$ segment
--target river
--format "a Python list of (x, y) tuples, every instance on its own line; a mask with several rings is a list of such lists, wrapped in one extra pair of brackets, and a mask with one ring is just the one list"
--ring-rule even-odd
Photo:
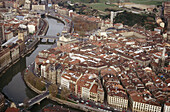
[[(25, 68), (33, 62), (39, 51), (50, 48), (52, 46), (49, 44), (38, 44), (35, 50), (30, 54), (25, 57), (20, 59), (20, 61), (19, 61), (7, 70), (0, 78), (0, 91), (5, 94), (8, 98), (10, 100), (17, 104), (23, 102), (26, 100), (31, 98), (37, 95), (37, 94), (28, 88), (25, 84), (22, 78), (21, 73)], [(55, 36), (56, 36), (57, 33), (61, 33), (62, 30), (64, 26), (62, 23), (52, 18), (46, 18), (49, 24), (49, 28), (46, 35)], [(33, 106), (30, 110), (32, 112), (38, 112), (45, 106), (49, 104), (56, 104), (56, 105), (58, 104), (54, 102), (47, 99), (45, 100), (43, 100), (40, 105), (37, 104)]]

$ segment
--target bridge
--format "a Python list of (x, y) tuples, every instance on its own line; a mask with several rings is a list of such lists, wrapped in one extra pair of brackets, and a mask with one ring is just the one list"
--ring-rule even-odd
[[(33, 106), (35, 104), (40, 104), (40, 102), (46, 98), (50, 97), (49, 96), (49, 91), (47, 91), (34, 97), (27, 102), (27, 104), (25, 104), (26, 105), (29, 107)], [(20, 103), (19, 106), (23, 106), (25, 105), (23, 104), (25, 103)]]
[(50, 97), (49, 96), (49, 91), (47, 91), (34, 97), (28, 101), (28, 105), (29, 107), (33, 106), (33, 105), (38, 103), (39, 105), (40, 103), (40, 102), (46, 98)]
[(39, 39), (58, 39), (60, 37), (56, 36), (50, 36), (46, 35), (48, 36), (38, 36)]
[(57, 36), (37, 36), (38, 39), (43, 42), (47, 42), (47, 40), (50, 42), (54, 42), (60, 38)]

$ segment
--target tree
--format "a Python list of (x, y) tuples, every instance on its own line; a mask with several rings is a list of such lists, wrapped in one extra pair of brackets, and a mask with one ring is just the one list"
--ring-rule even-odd
[(62, 88), (61, 93), (61, 99), (66, 100), (70, 94), (70, 90), (66, 88)]
[(40, 81), (42, 80), (38, 79), (34, 82), (36, 82), (35, 85), (36, 88), (41, 91), (45, 90), (45, 84)]
[(56, 96), (58, 92), (58, 86), (55, 84), (51, 84), (53, 85), (50, 85), (48, 89), (49, 89), (50, 94), (55, 97), (56, 97)]
[(23, 100), (25, 101), (23, 102), (24, 104), (24, 110), (26, 110), (29, 106), (28, 101), (30, 100), (27, 98)]

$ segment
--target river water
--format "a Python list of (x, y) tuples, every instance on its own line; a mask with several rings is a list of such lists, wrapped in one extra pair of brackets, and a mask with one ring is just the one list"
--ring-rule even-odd
[[(0, 76), (0, 91), (5, 94), (8, 98), (10, 100), (17, 104), (23, 102), (26, 100), (31, 98), (37, 95), (36, 93), (35, 93), (26, 86), (22, 78), (21, 73), (24, 69), (34, 61), (39, 51), (50, 48), (51, 46), (52, 45), (44, 44), (38, 44), (35, 50), (30, 54), (25, 57), (20, 59), (20, 61), (19, 61), (6, 71), (7, 72), (3, 74), (1, 78)], [(57, 33), (61, 33), (62, 30), (64, 26), (62, 23), (52, 18), (46, 18), (49, 24), (49, 28), (46, 35), (55, 36), (56, 36)], [(32, 111), (30, 112), (38, 112), (42, 109), (41, 108), (49, 104), (58, 104), (49, 100), (43, 100), (40, 105), (37, 104), (33, 106), (30, 110)]]

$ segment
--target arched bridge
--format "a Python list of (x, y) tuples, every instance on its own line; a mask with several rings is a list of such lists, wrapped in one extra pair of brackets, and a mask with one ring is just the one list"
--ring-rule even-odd
[(35, 104), (40, 104), (40, 102), (46, 98), (50, 97), (49, 96), (49, 91), (47, 91), (34, 97), (27, 102), (27, 104), (20, 103), (19, 106), (27, 105), (29, 107), (33, 106)]
[(38, 36), (39, 39), (58, 39), (60, 37), (56, 36)]

